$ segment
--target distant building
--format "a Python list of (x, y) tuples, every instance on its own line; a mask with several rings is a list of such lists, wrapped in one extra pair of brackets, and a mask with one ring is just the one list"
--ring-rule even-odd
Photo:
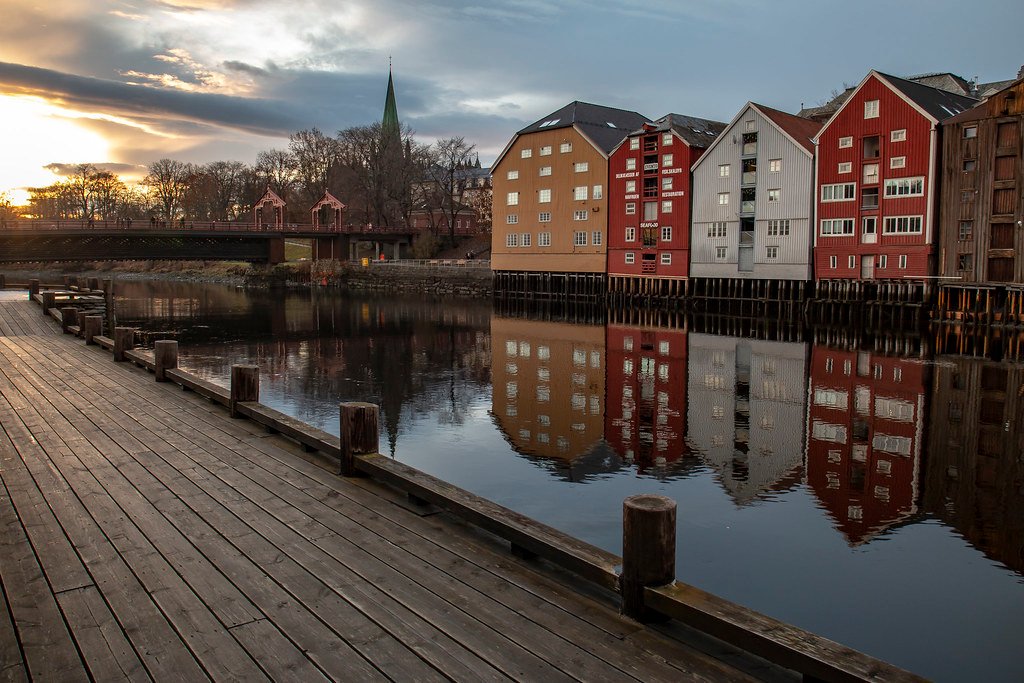
[(693, 210), (690, 276), (694, 278), (720, 278), (746, 280), (776, 280), (809, 281), (811, 277), (811, 236), (813, 228), (814, 187), (812, 138), (819, 130), (821, 124), (754, 103), (747, 103), (693, 167)]
[(984, 102), (943, 122), (942, 188), (939, 273), (954, 283), (1024, 283), (1024, 235), (1024, 147), (1024, 78), (993, 94)]
[(690, 168), (725, 127), (724, 123), (675, 114), (669, 114), (630, 133), (613, 151), (609, 163), (608, 274), (610, 291), (669, 294), (659, 288), (644, 286), (653, 280), (685, 280), (689, 274), (690, 226)]
[[(410, 219), (411, 227), (419, 231), (429, 231), (440, 234), (448, 232), (447, 213), (438, 208), (424, 206), (410, 212)], [(454, 219), (455, 235), (473, 235), (479, 232), (477, 211), (469, 207), (462, 207), (455, 212)]]
[(817, 280), (838, 280), (911, 279), (920, 282), (935, 273), (936, 211), (937, 205), (940, 122), (972, 107), (976, 100), (918, 83), (871, 71), (846, 99), (816, 136), (817, 178), (817, 224), (814, 253), (815, 276)]
[[(502, 276), (512, 274), (581, 274), (596, 289), (604, 284), (608, 221), (608, 159), (611, 152), (628, 133), (639, 128), (648, 120), (638, 113), (584, 102), (573, 102), (519, 131), (497, 158), (492, 168), (494, 193), (491, 262), (500, 286), (504, 287)], [(550, 284), (561, 279), (537, 278)]]

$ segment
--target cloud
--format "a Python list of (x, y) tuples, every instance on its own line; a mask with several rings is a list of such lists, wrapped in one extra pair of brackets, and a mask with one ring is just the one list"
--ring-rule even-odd
[[(133, 176), (144, 175), (146, 172), (146, 167), (141, 165), (125, 163), (103, 162), (90, 164), (99, 170), (122, 176)], [(76, 173), (82, 164), (71, 164), (55, 162), (43, 167), (58, 176), (67, 177)]]

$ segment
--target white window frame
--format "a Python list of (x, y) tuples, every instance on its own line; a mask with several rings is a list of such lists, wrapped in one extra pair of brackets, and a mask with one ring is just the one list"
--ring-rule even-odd
[(770, 203), (777, 203), (781, 201), (781, 189), (776, 188), (774, 189), (769, 189), (767, 192), (767, 201)]
[(637, 137), (630, 138), (629, 149), (632, 150), (639, 150), (640, 146), (640, 139), (641, 138)]
[(850, 236), (854, 234), (854, 218), (837, 218), (835, 219), (821, 219), (819, 232), (821, 236)]
[(525, 159), (533, 157), (532, 156), (532, 148), (527, 148), (522, 150), (521, 151), (521, 158)]
[(603, 198), (603, 186), (599, 184), (593, 186), (592, 191), (592, 199), (599, 200)]
[(767, 234), (769, 236), (788, 236), (790, 233), (790, 219), (774, 219), (768, 221)]
[(507, 214), (506, 219), (506, 224), (513, 225), (518, 223), (518, 214)]
[(635, 170), (637, 166), (637, 159), (632, 157), (628, 157), (625, 162), (625, 170)]
[(598, 230), (596, 231), (592, 231), (591, 237), (591, 241), (592, 245), (597, 246), (601, 246), (603, 243), (603, 233)]
[(890, 142), (901, 142), (906, 140), (906, 129), (897, 129), (890, 132)]
[(830, 269), (836, 269), (837, 267), (837, 256), (835, 255), (830, 255), (829, 258), (829, 265)]
[(514, 248), (518, 246), (518, 233), (508, 233), (506, 236), (506, 248)]
[(552, 175), (552, 166), (543, 166), (539, 168), (539, 176), (543, 177)]
[(585, 172), (589, 172), (589, 163), (585, 161), (581, 162), (574, 162), (574, 172), (578, 173)]
[(923, 216), (919, 215), (908, 215), (906, 216), (886, 216), (883, 221), (882, 234), (888, 235), (917, 234), (923, 234)]
[(729, 204), (730, 194), (729, 192), (718, 193), (718, 205), (722, 206)]
[(674, 163), (674, 155), (670, 153), (662, 155), (662, 166), (666, 168), (672, 167)]
[(716, 246), (715, 256), (716, 260), (724, 260), (728, 258), (728, 248), (725, 246)]
[(540, 189), (538, 192), (538, 203), (550, 203), (552, 190), (550, 189)]
[(560, 153), (568, 153), (572, 152), (572, 142), (564, 142), (560, 144)]
[(855, 269), (857, 264), (857, 256), (851, 253), (848, 257), (848, 269)]
[(532, 242), (531, 233), (521, 233), (520, 238), (520, 243), (522, 247), (530, 247)]
[(624, 261), (626, 265), (631, 265), (635, 264), (635, 252), (625, 252), (624, 257)]
[(671, 200), (663, 200), (661, 203), (661, 213), (672, 213), (673, 204)]
[(662, 134), (662, 138), (661, 142), (662, 146), (667, 146), (673, 144), (673, 134), (670, 132), (666, 132)]
[(839, 138), (838, 143), (838, 147), (841, 149), (848, 148), (852, 148), (853, 144), (853, 140), (852, 136), (845, 136)]
[(506, 206), (514, 206), (519, 204), (519, 192), (507, 192)]
[(575, 231), (574, 234), (574, 246), (587, 246), (588, 235), (586, 231)]
[(660, 233), (661, 241), (666, 242), (670, 242), (672, 239), (672, 226), (661, 226)]
[(665, 252), (660, 255), (660, 261), (661, 265), (671, 265), (672, 261), (672, 256), (670, 252)]
[(575, 210), (573, 216), (574, 221), (588, 221), (588, 211), (584, 209), (585, 210)]
[(585, 185), (583, 186), (578, 186), (574, 187), (573, 192), (573, 201), (586, 201), (588, 198), (589, 187)]
[(878, 265), (879, 269), (887, 269), (887, 254), (880, 254), (878, 260)]
[(626, 194), (636, 194), (636, 180), (626, 180), (625, 190)]
[(877, 100), (866, 100), (864, 103), (864, 119), (879, 118), (880, 101), (876, 99)]
[(894, 169), (905, 168), (906, 164), (906, 156), (894, 156), (890, 158), (890, 169)]
[(908, 258), (906, 254), (900, 254), (898, 261), (898, 267), (901, 269), (907, 269)]
[(661, 180), (661, 191), (669, 191), (673, 189), (673, 176), (663, 176)]
[(628, 202), (625, 206), (625, 215), (635, 215), (636, 211), (636, 202)]
[(627, 242), (636, 242), (636, 227), (629, 226), (625, 228), (625, 232), (624, 239)]
[(821, 203), (839, 202), (854, 201), (856, 197), (856, 182), (848, 183), (825, 184), (821, 186)]
[(547, 145), (539, 147), (539, 156), (550, 156), (552, 153), (552, 146)]
[(924, 195), (924, 176), (918, 176), (912, 177), (892, 179), (885, 180), (884, 185), (884, 198), (916, 197)]
[(551, 232), (538, 232), (538, 247), (551, 247)]
[(709, 223), (707, 235), (710, 238), (723, 238), (727, 236), (728, 228), (727, 222), (721, 221)]
[(852, 162), (838, 162), (838, 174), (847, 174), (852, 173)]
[(538, 217), (538, 222), (543, 223), (551, 222), (551, 212), (539, 212)]
[(719, 172), (719, 177), (725, 178), (726, 177), (730, 177), (731, 169), (731, 164), (721, 164), (718, 166)]
[(506, 175), (507, 180), (517, 180), (519, 177), (519, 170), (509, 170)]
[(779, 247), (776, 245), (766, 245), (766, 259), (777, 259), (779, 255)]
[(777, 159), (773, 159), (769, 160), (769, 172), (775, 172), (773, 173), (781, 172), (782, 160), (781, 158)]

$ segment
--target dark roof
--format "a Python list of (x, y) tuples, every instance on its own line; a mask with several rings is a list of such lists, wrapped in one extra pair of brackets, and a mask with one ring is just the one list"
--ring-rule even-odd
[(936, 73), (928, 73), (905, 77), (905, 79), (910, 81), (956, 94), (970, 96), (973, 86), (971, 81), (950, 72), (940, 72)]
[(576, 126), (607, 154), (630, 132), (642, 126), (649, 119), (636, 112), (582, 102), (574, 101), (517, 132), (519, 136), (540, 131)]
[(823, 124), (818, 121), (808, 119), (755, 103), (751, 103), (777, 126), (785, 132), (806, 149), (813, 154), (814, 148), (813, 138), (821, 129)]
[(912, 81), (878, 72), (879, 74), (907, 97), (936, 119), (940, 121), (960, 113), (974, 106), (978, 101), (974, 98), (960, 95)]
[[(705, 149), (709, 147), (714, 140), (728, 125), (727, 123), (678, 114), (670, 113), (656, 120), (651, 124), (645, 127), (647, 131), (666, 132), (670, 130), (679, 135), (688, 145)], [(632, 132), (630, 136), (644, 133), (644, 129)]]
[(468, 167), (470, 168), (456, 169), (455, 173), (455, 177), (459, 179), (486, 179), (491, 177), (491, 167)]
[(998, 81), (987, 83), (978, 83), (976, 87), (976, 94), (980, 97), (988, 97), (1016, 83), (1018, 79), (1012, 79), (1008, 80)]

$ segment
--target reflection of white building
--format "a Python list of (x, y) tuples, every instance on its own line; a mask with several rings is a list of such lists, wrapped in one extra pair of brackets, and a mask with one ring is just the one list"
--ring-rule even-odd
[(804, 428), (806, 421), (806, 373), (807, 345), (803, 343), (775, 342), (693, 333), (689, 337), (688, 417), (688, 440), (691, 448), (720, 475), (722, 484), (738, 504), (747, 504), (769, 490), (786, 488), (797, 479), (803, 462)]

